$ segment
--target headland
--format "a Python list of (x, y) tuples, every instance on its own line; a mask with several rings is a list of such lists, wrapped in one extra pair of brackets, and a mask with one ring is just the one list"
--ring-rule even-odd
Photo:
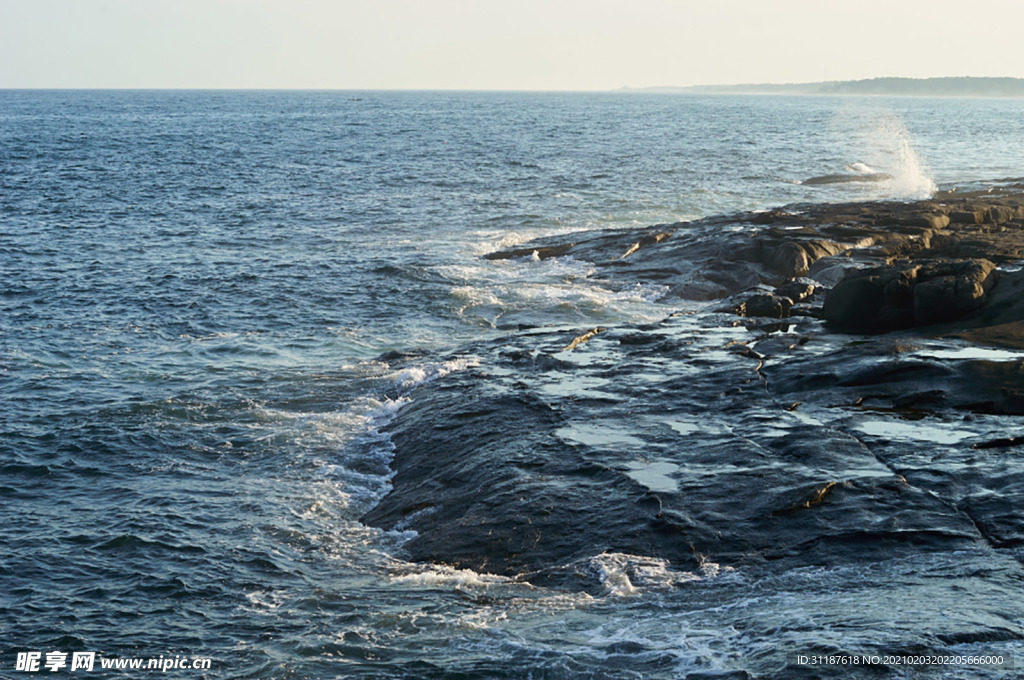
[(939, 193), (925, 201), (799, 205), (632, 230), (597, 231), (545, 239), (486, 256), (492, 259), (571, 257), (592, 262), (607, 286), (660, 285), (680, 309), (655, 324), (606, 327), (520, 327), (502, 339), (460, 348), (454, 355), (478, 357), (480, 365), (418, 388), (389, 428), (395, 448), (393, 489), (363, 520), (374, 526), (417, 532), (405, 546), (412, 559), (447, 564), (573, 590), (606, 589), (597, 557), (611, 554), (646, 559), (666, 559), (675, 569), (737, 568), (779, 570), (962, 551), (978, 556), (1024, 543), (1024, 460), (1019, 456), (1024, 437), (1010, 429), (1024, 407), (1024, 185), (1012, 180), (996, 190)]

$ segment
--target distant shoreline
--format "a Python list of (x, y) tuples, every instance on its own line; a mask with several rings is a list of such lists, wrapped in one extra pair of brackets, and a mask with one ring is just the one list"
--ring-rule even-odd
[(0, 93), (105, 93), (118, 92), (159, 93), (163, 92), (186, 93), (365, 93), (520, 94), (590, 94), (594, 95), (621, 94), (760, 95), (799, 96), (883, 96), (973, 98), (1024, 98), (1024, 78), (965, 77), (919, 79), (907, 78), (878, 78), (865, 80), (800, 83), (764, 83), (679, 86), (623, 87), (615, 89), (528, 89), (506, 88), (487, 89), (437, 88), (300, 88), (258, 87), (254, 88), (208, 87), (193, 88), (185, 87), (0, 87)]
[(680, 94), (757, 94), (837, 96), (858, 95), (941, 97), (1024, 97), (1024, 79), (1016, 78), (978, 77), (908, 78), (887, 77), (852, 81), (829, 81), (806, 83), (768, 84), (706, 85), (678, 87), (672, 86), (637, 88), (623, 87), (620, 92)]

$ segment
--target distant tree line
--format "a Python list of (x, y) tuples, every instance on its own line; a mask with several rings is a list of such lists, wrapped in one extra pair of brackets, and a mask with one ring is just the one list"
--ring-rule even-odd
[(949, 77), (920, 79), (906, 78), (878, 78), (865, 80), (819, 83), (817, 89), (819, 94), (883, 94), (933, 96), (1006, 96), (1011, 97), (1024, 96), (1024, 79), (1009, 78)]
[(898, 76), (850, 81), (833, 81), (797, 84), (769, 84), (709, 85), (686, 87), (657, 87), (637, 89), (623, 88), (630, 91), (649, 92), (719, 94), (773, 94), (931, 96), (990, 97), (1024, 97), (1024, 78), (976, 77), (904, 78)]

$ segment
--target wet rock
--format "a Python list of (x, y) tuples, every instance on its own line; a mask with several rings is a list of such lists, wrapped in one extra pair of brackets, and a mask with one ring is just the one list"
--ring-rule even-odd
[(845, 276), (826, 296), (822, 311), (825, 319), (839, 330), (864, 333), (880, 333), (950, 321), (967, 315), (981, 308), (995, 280), (993, 264), (986, 260), (894, 264), (854, 271)]
[(976, 209), (974, 210), (958, 210), (950, 213), (951, 221), (955, 223), (976, 224), (980, 224), (984, 222), (986, 217), (987, 209)]
[[(938, 194), (934, 199), (915, 203), (874, 202), (791, 207), (765, 212), (712, 217), (697, 221), (655, 226), (644, 230), (627, 229), (573, 234), (571, 242), (556, 236), (485, 256), (490, 259), (569, 256), (594, 263), (599, 270), (595, 277), (613, 282), (649, 282), (667, 286), (670, 297), (704, 300), (726, 298), (758, 285), (779, 286), (792, 277), (812, 276), (825, 285), (833, 285), (850, 266), (873, 261), (880, 266), (893, 259), (988, 259), (997, 263), (1024, 258), (1024, 195), (1008, 192)], [(750, 232), (734, 229), (741, 225), (752, 227)]]
[[(395, 448), (393, 490), (363, 519), (379, 527), (417, 531), (406, 545), (410, 557), (526, 579), (533, 583), (598, 593), (609, 587), (596, 578), (591, 559), (606, 552), (665, 559), (672, 569), (691, 570), (708, 561), (724, 565), (835, 565), (925, 551), (965, 549), (985, 544), (973, 520), (946, 497), (909, 483), (870, 446), (848, 432), (805, 422), (806, 405), (850, 403), (865, 395), (899, 397), (911, 386), (920, 393), (941, 385), (962, 396), (961, 386), (983, 383), (978, 373), (968, 374), (937, 361), (909, 360), (893, 368), (867, 351), (841, 350), (790, 363), (782, 359), (805, 351), (799, 336), (757, 343), (757, 349), (721, 338), (721, 329), (696, 334), (686, 317), (673, 317), (644, 330), (611, 328), (574, 348), (572, 361), (528, 362), (512, 357), (544, 356), (565, 346), (564, 332), (533, 332), (512, 352), (507, 341), (473, 347), (482, 365), (421, 387), (389, 428)], [(1005, 383), (969, 397), (976, 402), (1007, 387)], [(657, 342), (637, 342), (638, 336), (657, 337)], [(787, 410), (798, 399), (804, 407)], [(730, 331), (742, 339), (745, 329)]]
[[(732, 316), (707, 312), (634, 327), (520, 330), (501, 340), (463, 349), (480, 357), (480, 366), (419, 386), (388, 428), (395, 448), (393, 488), (363, 519), (374, 526), (417, 532), (405, 546), (410, 558), (491, 572), (573, 590), (605, 593), (609, 586), (594, 560), (610, 553), (663, 561), (680, 574), (712, 563), (779, 573), (794, 566), (869, 563), (963, 550), (977, 553), (1024, 545), (1024, 460), (1003, 419), (1024, 414), (1024, 362), (931, 356), (919, 350), (938, 337), (1024, 348), (1024, 274), (1005, 270), (996, 281), (993, 261), (1005, 262), (1024, 249), (1024, 195), (941, 194), (931, 201), (803, 206), (649, 228), (574, 235), (571, 244), (552, 238), (498, 254), (493, 258), (566, 255), (593, 262), (601, 285), (631, 287), (640, 281), (666, 287), (668, 298), (727, 299), (755, 288), (771, 291), (744, 299), (744, 312), (766, 321), (819, 305), (830, 326), (801, 313), (785, 323), (745, 328)], [(874, 334), (853, 338), (829, 332), (833, 328)], [(826, 297), (812, 295), (816, 284), (835, 285)], [(943, 259), (958, 249), (978, 256)], [(814, 280), (793, 280), (804, 269)]]
[(795, 279), (786, 283), (779, 287), (774, 291), (777, 296), (787, 297), (795, 303), (801, 302), (811, 297), (816, 292), (816, 287), (814, 283), (804, 279)]
[(621, 257), (622, 258), (628, 257), (641, 248), (657, 244), (668, 238), (672, 235), (671, 232), (658, 232), (653, 234), (649, 234), (641, 238), (636, 242), (630, 246), (627, 250)]
[(755, 213), (750, 216), (749, 221), (754, 224), (769, 224), (786, 222), (792, 220), (794, 216), (793, 213), (784, 209), (779, 208)]
[(509, 576), (528, 574), (535, 583), (558, 582), (576, 589), (580, 581), (559, 567), (606, 551), (668, 556), (679, 565), (697, 564), (687, 544), (648, 528), (660, 505), (626, 475), (586, 459), (555, 434), (565, 421), (557, 409), (527, 393), (498, 390), (466, 372), (418, 390), (416, 402), (402, 410), (391, 430), (396, 452), (392, 492), (362, 519), (369, 524), (399, 529), (414, 528), (419, 534), (404, 546), (414, 559)]
[(752, 680), (754, 677), (745, 671), (739, 670), (735, 671), (727, 671), (715, 672), (713, 671), (690, 673), (684, 676), (683, 680)]
[(903, 265), (899, 266), (885, 266), (853, 271), (844, 277), (826, 296), (822, 310), (824, 318), (836, 328), (847, 331), (867, 333), (881, 333), (914, 326), (913, 309), (913, 289), (919, 265)]
[(971, 448), (976, 449), (993, 449), (1017, 447), (1024, 446), (1024, 437), (1009, 437), (990, 440), (973, 444)]
[(986, 295), (995, 283), (994, 264), (987, 260), (962, 261), (929, 263), (918, 269), (916, 284), (913, 289), (913, 308), (915, 325), (922, 326), (954, 320), (977, 310), (984, 304)]
[(1010, 488), (1002, 488), (999, 493), (981, 493), (969, 496), (961, 502), (961, 507), (965, 513), (971, 516), (992, 545), (998, 548), (1012, 548), (1024, 545), (1024, 521), (1014, 500), (1024, 497), (1021, 475), (1017, 474)]
[(756, 237), (751, 257), (786, 278), (801, 277), (806, 275), (813, 264), (819, 259), (842, 252), (849, 249), (848, 245), (819, 238), (813, 238), (814, 232), (799, 235), (785, 232), (768, 232)]
[(946, 228), (951, 222), (949, 215), (938, 213), (921, 212), (921, 213), (905, 217), (898, 218), (897, 223), (904, 226), (915, 226), (933, 230)]
[(794, 301), (787, 297), (771, 294), (759, 294), (750, 297), (739, 306), (737, 313), (742, 316), (777, 318), (775, 319), (788, 318)]
[(891, 412), (922, 410), (932, 412), (950, 410), (983, 414), (1024, 415), (1024, 366), (1015, 361), (997, 361), (967, 358), (959, 361), (948, 361), (915, 355), (911, 348), (901, 347), (901, 339), (881, 335), (877, 340), (836, 347), (833, 351), (787, 363), (768, 360), (762, 369), (774, 392), (785, 400), (799, 399), (804, 402), (846, 405)]
[(485, 259), (497, 260), (530, 257), (535, 257), (541, 260), (567, 255), (576, 243), (570, 243), (548, 246), (530, 247), (520, 248), (486, 254)]
[(813, 177), (803, 180), (802, 184), (811, 186), (822, 185), (828, 185), (846, 183), (874, 183), (892, 180), (893, 176), (886, 173), (850, 173), (846, 174), (836, 174), (819, 176)]
[[(990, 216), (987, 209), (979, 209), (977, 216), (970, 218), (967, 223), (954, 223), (950, 228), (934, 234), (928, 249), (922, 252), (922, 256), (935, 258), (970, 259), (984, 258), (997, 263), (1011, 262), (1022, 259), (1024, 255), (1024, 226), (1019, 218), (1003, 222), (989, 222)], [(1006, 212), (998, 211), (991, 217), (998, 220), (1005, 216)]]

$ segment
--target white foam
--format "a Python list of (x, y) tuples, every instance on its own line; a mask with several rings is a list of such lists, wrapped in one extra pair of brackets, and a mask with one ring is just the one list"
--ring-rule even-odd
[[(405, 397), (377, 399), (370, 397), (362, 397), (354, 400), (345, 408), (337, 411), (323, 412), (291, 411), (260, 406), (254, 409), (264, 423), (277, 423), (286, 424), (291, 431), (302, 434), (315, 434), (335, 444), (347, 441), (357, 434), (362, 434), (386, 424), (409, 400)], [(271, 433), (268, 437), (277, 435)]]
[(493, 252), (509, 249), (522, 243), (528, 239), (528, 237), (517, 232), (471, 232), (469, 236), (482, 238), (473, 249), (474, 255), (482, 255)]
[(859, 162), (854, 162), (846, 166), (847, 171), (860, 174), (875, 174), (877, 171), (865, 163)]
[(510, 578), (497, 575), (479, 573), (470, 569), (458, 569), (443, 565), (417, 565), (409, 563), (397, 563), (392, 566), (393, 572), (390, 577), (391, 582), (421, 586), (453, 588), (478, 587), (485, 587), (501, 584), (509, 584), (514, 582)]
[(475, 321), (482, 320), (493, 327), (500, 318), (523, 314), (529, 315), (531, 323), (538, 324), (547, 321), (564, 321), (567, 312), (577, 314), (581, 319), (616, 320), (625, 317), (633, 321), (644, 321), (664, 317), (664, 310), (655, 306), (669, 291), (669, 287), (656, 284), (637, 284), (621, 290), (611, 290), (591, 282), (578, 280), (589, 273), (580, 271), (577, 265), (565, 264), (566, 273), (557, 272), (550, 268), (551, 260), (543, 260), (536, 265), (550, 267), (544, 276), (548, 281), (525, 280), (508, 280), (480, 287), (459, 287), (452, 291), (457, 313), (462, 318)]
[(250, 419), (247, 426), (252, 432), (248, 437), (252, 443), (246, 447), (278, 451), (287, 450), (295, 468), (302, 476), (301, 488), (289, 501), (289, 512), (305, 523), (321, 524), (353, 521), (387, 493), (394, 472), (389, 466), (394, 450), (389, 434), (381, 430), (410, 399), (405, 397), (379, 399), (365, 396), (356, 398), (334, 411), (296, 411), (258, 406), (252, 412), (259, 417)]
[(483, 288), (471, 286), (459, 286), (451, 289), (451, 295), (461, 302), (465, 302), (472, 306), (483, 305), (501, 305), (502, 301), (490, 290)]
[(481, 365), (478, 357), (464, 357), (442, 362), (432, 362), (425, 364), (401, 369), (390, 374), (387, 378), (396, 387), (404, 391), (409, 390), (419, 385), (434, 381), (455, 371), (462, 370)]
[(630, 302), (652, 303), (662, 299), (670, 289), (667, 285), (639, 284), (619, 291), (610, 290), (597, 285), (555, 285), (527, 286), (517, 292), (523, 302), (548, 302), (574, 305), (583, 308), (605, 308), (615, 303)]
[[(293, 515), (305, 520), (318, 520), (322, 518), (332, 518), (338, 515), (334, 510), (334, 504), (324, 498), (320, 498), (313, 501), (303, 510), (292, 510)], [(347, 506), (351, 500), (351, 496), (338, 489), (333, 490), (337, 495), (337, 500), (343, 506)]]
[(472, 231), (466, 234), (470, 239), (470, 253), (475, 256), (481, 256), (490, 253), (513, 248), (525, 242), (542, 238), (554, 237), (586, 231), (593, 231), (619, 225), (605, 224), (600, 222), (590, 221), (583, 223), (564, 224), (559, 220), (550, 223), (520, 230), (510, 231), (503, 229), (484, 229)]
[(703, 572), (699, 574), (691, 572), (679, 571), (671, 568), (669, 561), (665, 559), (619, 553), (603, 553), (589, 559), (589, 567), (594, 570), (606, 590), (606, 594), (615, 597), (629, 596), (648, 589), (667, 588), (716, 576), (720, 569), (716, 563), (713, 570), (702, 567)]
[(287, 599), (280, 591), (253, 591), (245, 595), (246, 600), (249, 602), (249, 606), (243, 606), (243, 609), (255, 612), (264, 612), (279, 609)]
[(402, 369), (391, 373), (387, 378), (395, 385), (404, 389), (409, 389), (416, 385), (427, 381), (428, 372), (425, 367), (415, 366)]
[[(410, 398), (400, 397), (396, 399), (386, 398), (383, 400), (378, 400), (371, 398), (367, 398), (365, 402), (367, 406), (364, 416), (372, 420), (378, 420), (385, 419), (389, 421), (402, 407), (410, 402)], [(377, 423), (377, 426), (381, 426), (385, 423)]]

